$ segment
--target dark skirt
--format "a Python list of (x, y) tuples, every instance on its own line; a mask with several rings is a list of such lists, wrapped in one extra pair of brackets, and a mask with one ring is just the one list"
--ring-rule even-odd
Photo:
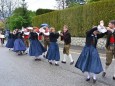
[(10, 40), (9, 38), (6, 44), (6, 47), (9, 48), (13, 48), (14, 47), (14, 43), (15, 39), (11, 38)]
[(52, 60), (59, 61), (60, 60), (60, 56), (58, 44), (55, 42), (50, 42), (50, 44), (46, 57), (48, 60)]
[(89, 72), (93, 73), (98, 74), (103, 71), (102, 65), (101, 62), (97, 49), (91, 45), (92, 46), (85, 46), (82, 51), (82, 52), (79, 57), (75, 65), (75, 67), (79, 69), (83, 72)]
[(15, 40), (14, 43), (14, 50), (15, 52), (20, 51), (25, 51), (26, 49), (26, 45), (25, 45), (23, 40), (19, 38)]
[(43, 54), (45, 51), (46, 53), (46, 50), (43, 46), (39, 41), (40, 40), (30, 40), (30, 44), (29, 53), (30, 56), (39, 56)]

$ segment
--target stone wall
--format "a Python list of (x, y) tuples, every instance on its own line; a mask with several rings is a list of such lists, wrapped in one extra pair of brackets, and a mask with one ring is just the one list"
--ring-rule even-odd
[[(85, 44), (85, 40), (87, 39), (80, 37), (72, 37), (72, 43), (71, 44), (75, 46), (84, 46)], [(102, 38), (98, 40), (97, 48), (98, 47), (100, 49), (104, 49), (105, 48), (106, 38)], [(63, 42), (62, 40), (61, 42), (59, 37), (58, 42), (59, 44), (63, 44)]]

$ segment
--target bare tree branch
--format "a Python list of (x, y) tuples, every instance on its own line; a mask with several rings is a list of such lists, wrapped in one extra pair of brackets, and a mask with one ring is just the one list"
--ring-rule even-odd
[(7, 18), (12, 15), (12, 12), (19, 6), (20, 0), (0, 0), (0, 19), (4, 24), (6, 19)]
[(65, 9), (66, 7), (66, 0), (56, 0), (57, 2), (57, 7), (60, 11), (60, 9)]

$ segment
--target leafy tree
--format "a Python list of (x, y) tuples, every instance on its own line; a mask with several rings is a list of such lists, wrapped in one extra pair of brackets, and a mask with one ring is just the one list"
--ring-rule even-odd
[(20, 15), (23, 16), (23, 8), (22, 7), (18, 7), (20, 8), (16, 8), (13, 12), (13, 15), (18, 15), (16, 16)]
[(19, 7), (20, 3), (19, 4), (20, 0), (0, 0), (0, 19), (4, 24), (4, 28), (6, 28), (6, 22), (7, 24), (6, 19), (11, 16), (13, 11), (18, 7)]
[(32, 25), (32, 21), (33, 17), (37, 16), (36, 15), (36, 13), (37, 12), (33, 11), (28, 10), (29, 18)]
[(75, 0), (78, 2), (82, 2), (87, 1), (89, 0)]
[(66, 2), (69, 8), (70, 7), (79, 6), (81, 4), (85, 4), (86, 2), (89, 3), (90, 1), (90, 3), (98, 1), (104, 1), (102, 0), (66, 0)]
[(69, 5), (77, 2), (76, 0), (66, 0), (66, 5), (69, 6)]
[(4, 24), (6, 22), (4, 21), (7, 17), (11, 16), (12, 13), (15, 9), (16, 8), (19, 6), (19, 0), (0, 0), (0, 18)]
[(65, 9), (67, 7), (66, 4), (66, 0), (56, 0), (57, 4), (57, 8), (60, 10), (61, 9)]
[(4, 28), (4, 24), (1, 20), (0, 22), (0, 29), (3, 28)]
[(69, 4), (68, 8), (73, 7), (80, 6), (80, 4), (75, 2)]
[(31, 26), (32, 19), (35, 15), (35, 12), (30, 11), (25, 8), (20, 7), (16, 9), (15, 9), (12, 15), (13, 16), (11, 16), (7, 19), (8, 27), (13, 30), (14, 29), (16, 28), (21, 29), (22, 27), (26, 27)]
[(57, 1), (57, 5), (58, 9), (65, 9), (67, 7), (72, 7), (78, 5), (76, 6), (80, 5), (77, 3), (84, 2), (84, 0), (55, 0)]
[(17, 28), (20, 29), (22, 28), (22, 24), (24, 20), (23, 20), (22, 16), (18, 16), (14, 15), (10, 17), (7, 19), (8, 27), (11, 29), (9, 30), (13, 30)]

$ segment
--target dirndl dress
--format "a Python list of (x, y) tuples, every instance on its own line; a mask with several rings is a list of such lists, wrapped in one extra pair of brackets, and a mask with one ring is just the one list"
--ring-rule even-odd
[(31, 40), (30, 38), (30, 42), (29, 55), (32, 56), (39, 56), (43, 54), (45, 51), (46, 53), (46, 50), (43, 46), (39, 41), (40, 40)]
[(50, 43), (46, 57), (48, 60), (52, 60), (59, 61), (60, 60), (60, 56), (58, 44), (55, 42), (50, 42)]
[(21, 51), (25, 51), (26, 50), (26, 46), (23, 40), (24, 39), (18, 38), (17, 38), (14, 43), (14, 51), (16, 52)]
[(79, 69), (83, 72), (88, 72), (98, 74), (103, 71), (103, 69), (99, 55), (97, 49), (93, 46), (92, 45), (88, 46), (87, 45), (83, 48), (82, 52), (79, 57), (75, 65), (75, 67)]
[(13, 48), (14, 47), (14, 43), (15, 39), (13, 38), (8, 38), (8, 40), (6, 44), (6, 47), (9, 48)]

